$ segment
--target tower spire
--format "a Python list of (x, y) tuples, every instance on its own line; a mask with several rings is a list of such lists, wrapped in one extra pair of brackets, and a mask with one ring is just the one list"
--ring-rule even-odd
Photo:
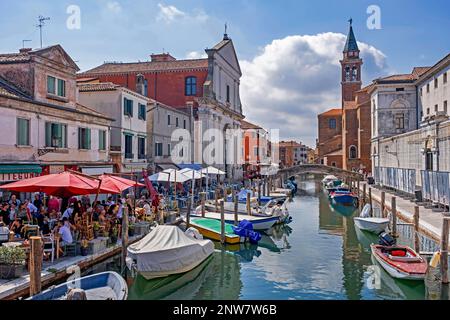
[(352, 25), (353, 21), (353, 20), (351, 17), (349, 20), (350, 27), (349, 25), (349, 31), (344, 49), (344, 53), (351, 52), (359, 52), (359, 50), (355, 35), (354, 34)]

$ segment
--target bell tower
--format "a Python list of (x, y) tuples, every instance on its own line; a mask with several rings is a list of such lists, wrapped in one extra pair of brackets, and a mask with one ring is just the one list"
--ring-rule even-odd
[(342, 67), (342, 78), (341, 82), (342, 90), (342, 108), (344, 108), (344, 101), (355, 101), (355, 93), (362, 89), (361, 73), (361, 69), (363, 62), (360, 56), (360, 52), (353, 30), (352, 23), (352, 19), (349, 20), (350, 26), (349, 31), (343, 53), (343, 58), (340, 62)]

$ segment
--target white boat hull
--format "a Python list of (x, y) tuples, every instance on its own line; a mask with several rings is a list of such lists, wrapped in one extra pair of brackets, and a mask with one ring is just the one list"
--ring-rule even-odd
[(355, 217), (354, 220), (355, 226), (362, 230), (363, 230), (377, 234), (381, 234), (380, 233), (385, 231), (389, 224), (389, 219), (381, 218), (363, 218)]
[[(238, 216), (238, 222), (246, 220), (252, 223), (254, 230), (265, 230), (269, 229), (280, 221), (278, 217), (261, 217), (251, 216), (240, 214)], [(221, 214), (214, 212), (205, 212), (205, 218), (213, 219), (217, 220), (221, 220)], [(234, 222), (234, 214), (225, 213), (225, 222), (233, 224)], [(202, 217), (200, 212), (196, 212), (190, 215), (193, 217)]]

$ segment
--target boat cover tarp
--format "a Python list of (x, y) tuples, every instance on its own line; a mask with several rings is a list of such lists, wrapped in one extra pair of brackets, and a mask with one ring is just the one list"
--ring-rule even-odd
[(243, 237), (249, 238), (250, 242), (254, 244), (257, 244), (261, 239), (261, 234), (258, 233), (253, 230), (253, 224), (246, 220), (242, 220), (237, 227), (233, 226), (232, 227), (235, 234), (240, 236)]
[(182, 230), (175, 226), (158, 226), (144, 238), (138, 242), (132, 245), (128, 248), (128, 252), (131, 257), (136, 260), (138, 270), (148, 272), (175, 272), (186, 268), (196, 263), (205, 259), (214, 252), (214, 244), (209, 240), (198, 240), (185, 235)]

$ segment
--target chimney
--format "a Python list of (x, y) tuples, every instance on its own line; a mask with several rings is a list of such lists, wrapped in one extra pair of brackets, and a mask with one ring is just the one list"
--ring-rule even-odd
[(22, 53), (27, 53), (32, 51), (32, 48), (21, 48), (19, 52)]
[(175, 58), (168, 53), (163, 53), (161, 54), (152, 54), (151, 57), (151, 62), (161, 62), (176, 61), (176, 58)]

